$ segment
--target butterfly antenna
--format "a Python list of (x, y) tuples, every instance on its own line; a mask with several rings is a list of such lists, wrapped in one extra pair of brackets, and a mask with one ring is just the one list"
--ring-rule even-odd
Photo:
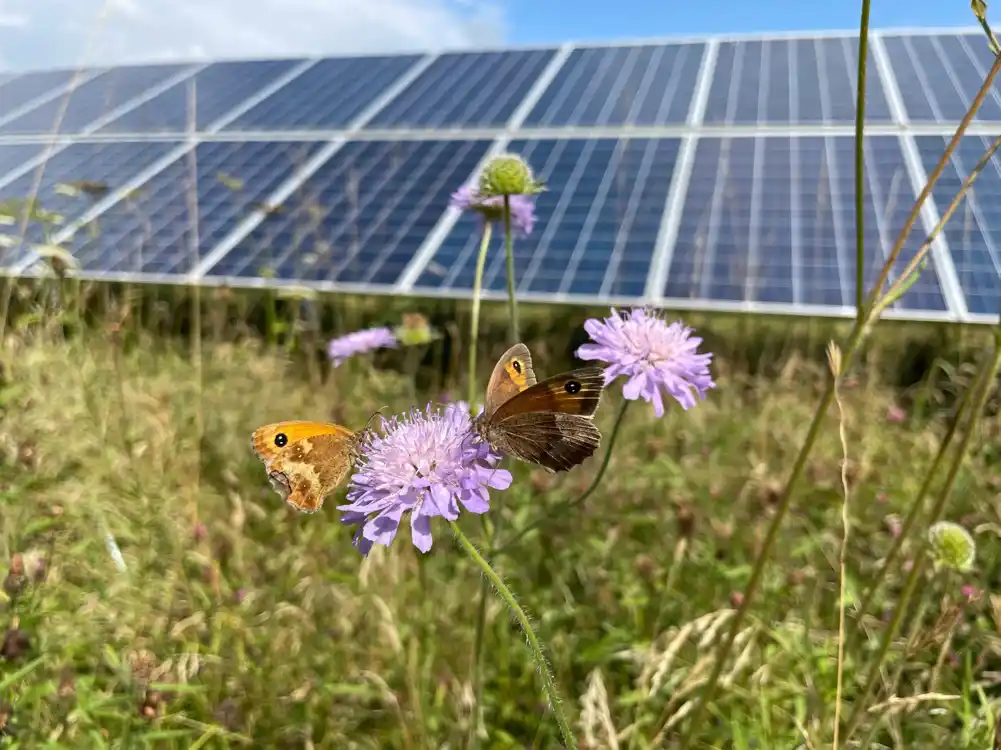
[(369, 429), (373, 420), (374, 420), (376, 416), (380, 416), (385, 409), (390, 408), (387, 406), (383, 406), (371, 415), (369, 419), (366, 424), (365, 430)]

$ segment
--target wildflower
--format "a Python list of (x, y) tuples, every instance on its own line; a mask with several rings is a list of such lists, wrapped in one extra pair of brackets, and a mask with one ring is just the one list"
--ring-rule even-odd
[(334, 367), (338, 367), (347, 359), (355, 355), (382, 348), (394, 348), (399, 344), (392, 331), (386, 327), (378, 327), (354, 332), (331, 340), (328, 346), (328, 354), (332, 361)]
[(935, 524), (929, 528), (928, 538), (932, 548), (932, 556), (937, 566), (950, 568), (962, 572), (970, 571), (975, 559), (976, 551), (976, 543), (968, 531), (961, 526), (951, 522), (943, 521)]
[(383, 421), (383, 434), (370, 437), (362, 446), (358, 467), (352, 478), (347, 498), (351, 502), (338, 508), (344, 512), (340, 520), (347, 525), (358, 524), (353, 542), (362, 554), (367, 554), (373, 543), (390, 546), (405, 515), (409, 512), (413, 544), (424, 553), (432, 547), (431, 519), (437, 516), (450, 520), (458, 519), (460, 503), (470, 513), (485, 513), (489, 508), (488, 488), (502, 490), (510, 486), (512, 478), (509, 472), (495, 468), (500, 459), (484, 442), (477, 440), (472, 432), (468, 407), (460, 402), (437, 409), (416, 410)]
[(961, 587), (961, 596), (968, 602), (976, 601), (980, 599), (981, 593), (977, 588), (969, 584), (966, 584)]
[(650, 310), (635, 309), (626, 314), (612, 308), (612, 315), (604, 320), (590, 319), (584, 323), (585, 329), (595, 343), (582, 345), (577, 351), (577, 356), (585, 360), (600, 360), (610, 364), (605, 373), (606, 386), (622, 374), (628, 378), (622, 392), (627, 400), (642, 399), (653, 404), (657, 417), (664, 416), (661, 388), (686, 410), (696, 405), (695, 394), (704, 401), (706, 390), (716, 387), (708, 369), (712, 353), (696, 353), (702, 338), (692, 336), (692, 330), (678, 321), (669, 324)]
[(496, 196), (534, 195), (540, 193), (544, 188), (543, 184), (535, 180), (534, 176), (530, 167), (520, 156), (513, 154), (502, 154), (492, 158), (486, 165), (480, 174), (478, 182), (478, 193), (484, 198), (490, 198)]
[[(474, 187), (463, 186), (452, 195), (450, 206), (464, 211), (469, 210), (479, 214), (483, 222), (503, 222), (504, 201), (502, 196), (482, 197)], [(517, 236), (526, 237), (531, 234), (535, 224), (534, 200), (526, 195), (514, 194), (509, 197), (512, 233)]]

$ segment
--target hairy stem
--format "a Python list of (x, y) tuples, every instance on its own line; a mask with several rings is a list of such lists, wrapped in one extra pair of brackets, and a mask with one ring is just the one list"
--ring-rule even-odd
[(490, 564), (479, 552), (463, 533), (455, 521), (449, 521), (450, 525), (459, 544), (479, 567), (505, 603), (519, 624), (525, 636), (543, 684), (543, 690), (560, 731), (564, 745), (569, 750), (576, 750), (577, 746), (574, 733), (564, 713), (562, 703), (553, 674), (539, 641), (525, 611), (518, 603), (513, 594)]
[(472, 303), (468, 358), (468, 380), (467, 401), (469, 408), (473, 411), (477, 395), (476, 375), (477, 371), (477, 351), (483, 275), (492, 232), (492, 222), (486, 222), (484, 228), (475, 270)]
[[(864, 136), (867, 70), (868, 34), (870, 11), (870, 0), (862, 0), (856, 92), (855, 151), (854, 165), (855, 169), (855, 213), (856, 235), (856, 297), (857, 319), (861, 323), (865, 318), (864, 297), (865, 256), (864, 247), (865, 174), (864, 169)], [(837, 746), (837, 738), (835, 734), (835, 750)]]
[(510, 196), (504, 194), (504, 214), (506, 274), (509, 314), (509, 343), (513, 345), (519, 342), (520, 338), (517, 303), (515, 287), (515, 272), (513, 254), (513, 241)]

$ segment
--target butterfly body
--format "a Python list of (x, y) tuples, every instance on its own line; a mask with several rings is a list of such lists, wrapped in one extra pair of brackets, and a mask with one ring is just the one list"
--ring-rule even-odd
[(497, 363), (488, 384), (484, 412), (473, 421), (473, 429), (497, 451), (542, 466), (552, 472), (569, 470), (593, 454), (600, 445), (600, 433), (593, 421), (604, 383), (603, 369), (596, 366), (583, 367), (538, 382), (527, 346), (519, 343), (509, 349)]
[(261, 426), (252, 434), (252, 445), (255, 452), (264, 463), (271, 484), (284, 500), (301, 512), (313, 513), (320, 509), (326, 496), (333, 492), (350, 470), (368, 433), (364, 430), (356, 432), (335, 424), (304, 421), (288, 421)]

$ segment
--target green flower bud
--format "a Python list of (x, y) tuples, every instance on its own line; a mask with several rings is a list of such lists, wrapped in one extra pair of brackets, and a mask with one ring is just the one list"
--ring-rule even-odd
[(544, 186), (535, 180), (531, 169), (525, 161), (519, 156), (511, 154), (504, 154), (493, 158), (485, 167), (479, 177), (478, 193), (481, 199), (507, 195), (533, 195), (542, 192)]
[(973, 538), (966, 529), (959, 525), (951, 522), (944, 521), (934, 524), (928, 531), (928, 538), (931, 545), (931, 554), (936, 566), (953, 569), (962, 572), (970, 571), (976, 555), (976, 544)]

